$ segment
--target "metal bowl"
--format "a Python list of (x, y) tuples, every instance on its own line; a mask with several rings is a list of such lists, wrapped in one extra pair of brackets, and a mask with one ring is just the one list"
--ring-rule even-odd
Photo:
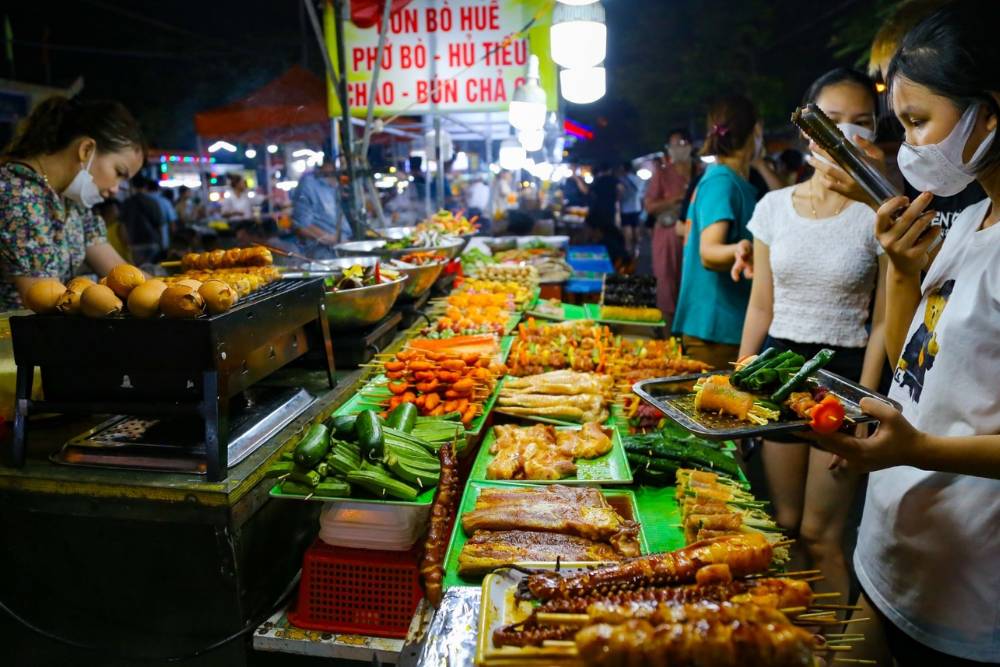
[(488, 239), (484, 241), (485, 245), (493, 252), (515, 249), (518, 245), (516, 236), (508, 236), (506, 237), (499, 237)]
[(409, 277), (404, 275), (397, 280), (367, 287), (325, 292), (326, 313), (331, 329), (338, 330), (355, 329), (373, 324), (384, 318), (396, 301)]
[(397, 267), (393, 266), (392, 269), (398, 271), (402, 274), (409, 276), (409, 280), (404, 291), (404, 296), (409, 299), (415, 299), (421, 296), (429, 289), (433, 286), (441, 274), (446, 262), (442, 261), (422, 265), (411, 268)]
[(465, 243), (464, 239), (457, 237), (444, 237), (442, 245), (431, 247), (411, 247), (399, 249), (387, 249), (385, 240), (375, 240), (353, 241), (339, 244), (334, 248), (341, 257), (346, 257), (358, 255), (378, 256), (388, 258), (399, 258), (407, 254), (418, 252), (438, 252), (444, 254), (450, 259), (455, 258), (460, 252)]

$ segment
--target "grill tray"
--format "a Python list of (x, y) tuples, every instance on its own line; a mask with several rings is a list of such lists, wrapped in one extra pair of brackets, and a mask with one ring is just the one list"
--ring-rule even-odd
[[(53, 412), (147, 416), (199, 415), (205, 419), (208, 478), (216, 482), (226, 476), (228, 425), (228, 399), (306, 353), (311, 345), (324, 353), (329, 382), (333, 386), (333, 355), (324, 303), (323, 278), (276, 281), (253, 294), (225, 313), (186, 320), (159, 318), (146, 320), (126, 316), (98, 319), (52, 315), (17, 316), (10, 319), (17, 372), (17, 397), (13, 462), (18, 467), (24, 464), (28, 413)], [(45, 401), (30, 401), (33, 367), (41, 368)]]

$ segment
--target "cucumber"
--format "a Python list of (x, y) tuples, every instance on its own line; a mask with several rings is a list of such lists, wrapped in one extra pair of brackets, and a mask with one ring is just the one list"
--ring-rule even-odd
[(417, 408), (414, 404), (407, 402), (402, 402), (388, 415), (386, 422), (386, 426), (408, 433), (414, 428), (418, 414)]
[(312, 468), (320, 462), (327, 453), (330, 445), (329, 430), (325, 424), (320, 423), (312, 425), (300, 442), (296, 445), (292, 459), (303, 468)]
[(316, 496), (329, 497), (340, 497), (349, 496), (351, 492), (351, 488), (349, 484), (342, 480), (327, 480), (315, 487), (314, 492)]
[(293, 471), (294, 467), (294, 462), (282, 460), (274, 463), (266, 470), (265, 475), (267, 477), (279, 477)]
[(404, 500), (414, 500), (419, 493), (417, 489), (405, 483), (391, 477), (384, 473), (360, 470), (348, 474), (346, 479), (349, 483), (357, 485), (380, 497), (390, 496)]
[(354, 429), (355, 436), (363, 454), (371, 458), (382, 458), (384, 446), (383, 430), (377, 414), (371, 410), (365, 410), (358, 414)]
[(439, 471), (430, 471), (415, 467), (411, 467), (401, 460), (394, 456), (390, 455), (387, 460), (386, 466), (398, 477), (405, 482), (415, 484), (421, 489), (438, 485), (440, 475)]
[(331, 418), (329, 422), (331, 429), (336, 437), (340, 439), (353, 438), (355, 426), (357, 419), (357, 415), (341, 415)]

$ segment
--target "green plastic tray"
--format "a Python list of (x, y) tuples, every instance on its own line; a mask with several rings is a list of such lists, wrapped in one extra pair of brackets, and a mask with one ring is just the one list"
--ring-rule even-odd
[(588, 318), (604, 324), (612, 324), (634, 326), (663, 327), (666, 326), (666, 322), (662, 320), (652, 322), (646, 321), (609, 319), (600, 317), (601, 304), (589, 303), (584, 306)]
[(585, 307), (579, 305), (563, 303), (562, 306), (563, 313), (562, 318), (535, 310), (530, 310), (526, 312), (526, 316), (531, 316), (539, 319), (568, 321), (566, 320), (583, 320), (588, 319)]
[[(354, 395), (334, 412), (334, 416), (357, 414), (366, 409), (383, 410), (380, 401), (388, 398), (392, 395), (386, 387), (387, 379), (384, 375), (380, 374), (375, 376)], [(501, 378), (497, 383), (492, 393), (484, 404), (481, 412), (466, 429), (467, 436), (477, 437), (482, 434), (488, 418), (498, 398), (500, 388), (505, 378)]]
[[(530, 484), (502, 484), (494, 482), (478, 482), (470, 481), (467, 485), (461, 502), (448, 548), (445, 563), (445, 574), (443, 585), (444, 590), (457, 586), (481, 586), (482, 577), (462, 577), (458, 575), (458, 557), (468, 538), (461, 526), (461, 516), (465, 513), (473, 510), (481, 489), (515, 486), (529, 487), (538, 485)], [(632, 512), (632, 518), (640, 522), (639, 537), (640, 549), (643, 554), (651, 553), (645, 532), (635, 494), (629, 489), (606, 489), (601, 492), (608, 498), (624, 498)]]
[(305, 500), (317, 502), (325, 502), (333, 500), (349, 500), (353, 502), (391, 505), (414, 506), (427, 506), (432, 504), (436, 487), (429, 487), (419, 494), (415, 500), (408, 501), (392, 498), (378, 498), (366, 493), (362, 495), (340, 496), (323, 496), (313, 495), (308, 497), (300, 494), (283, 493), (278, 482), (270, 489), (269, 496), (287, 500)]
[[(577, 485), (584, 484), (630, 484), (633, 478), (617, 427), (611, 426), (612, 449), (600, 457), (592, 459), (577, 459), (577, 476), (556, 480), (521, 480), (520, 482), (543, 485), (552, 484)], [(469, 479), (473, 481), (485, 481), (506, 484), (519, 483), (519, 480), (491, 480), (487, 478), (487, 469), (495, 457), (489, 450), (496, 437), (494, 427), (487, 432), (471, 470)], [(560, 427), (560, 429), (577, 429), (580, 427)]]

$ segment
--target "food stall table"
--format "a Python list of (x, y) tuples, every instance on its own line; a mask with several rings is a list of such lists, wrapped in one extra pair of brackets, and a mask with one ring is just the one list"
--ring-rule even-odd
[(264, 652), (276, 652), (315, 657), (357, 661), (369, 664), (388, 663), (399, 665), (415, 665), (421, 644), (431, 623), (434, 614), (431, 606), (423, 600), (414, 616), (407, 638), (398, 639), (300, 629), (290, 624), (284, 610), (276, 612), (255, 631), (253, 639), (254, 649)]
[[(338, 385), (330, 390), (325, 372), (287, 368), (274, 375), (274, 382), (304, 387), (317, 398), (309, 408), (229, 471), (223, 482), (209, 482), (197, 475), (56, 465), (47, 458), (68, 440), (101, 421), (101, 417), (45, 419), (34, 425), (34, 444), (23, 469), (0, 468), (0, 530), (5, 536), (6, 548), (0, 551), (0, 599), (22, 618), (49, 633), (74, 642), (102, 648), (86, 655), (105, 665), (162, 664), (139, 661), (139, 657), (188, 655), (246, 628), (248, 634), (270, 613), (300, 567), (304, 550), (314, 538), (320, 504), (269, 502), (268, 492), (273, 483), (264, 472), (312, 421), (323, 419), (351, 395), (363, 373), (338, 373)], [(81, 649), (44, 638), (5, 615), (0, 615), (0, 642), (12, 664), (55, 665), (79, 664)], [(252, 644), (245, 635), (184, 663), (190, 665), (247, 665)]]
[(600, 293), (604, 274), (613, 272), (614, 268), (611, 262), (609, 254), (604, 246), (597, 245), (595, 246), (570, 246), (568, 251), (566, 260), (573, 270), (573, 274), (566, 284), (565, 292), (574, 296), (586, 294)]

